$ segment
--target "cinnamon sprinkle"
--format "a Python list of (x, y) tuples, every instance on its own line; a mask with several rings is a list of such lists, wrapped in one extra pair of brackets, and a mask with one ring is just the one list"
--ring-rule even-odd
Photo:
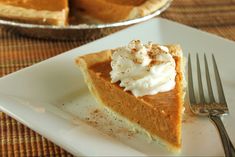
[(136, 54), (137, 50), (136, 48), (132, 48), (131, 50), (131, 54)]
[(137, 64), (142, 64), (142, 60), (136, 58), (132, 61)]
[(149, 65), (148, 64), (149, 69), (149, 71), (151, 67), (155, 65), (159, 65), (167, 62), (165, 61), (159, 61), (155, 59), (152, 59)]
[(148, 56), (150, 57), (151, 61), (149, 65), (149, 69), (150, 68), (154, 65), (157, 65), (165, 63), (164, 61), (160, 61), (156, 60), (157, 56), (162, 54), (164, 53), (168, 53), (166, 52), (159, 47), (159, 45), (155, 44), (154, 43), (151, 47), (151, 49), (152, 50), (148, 51)]

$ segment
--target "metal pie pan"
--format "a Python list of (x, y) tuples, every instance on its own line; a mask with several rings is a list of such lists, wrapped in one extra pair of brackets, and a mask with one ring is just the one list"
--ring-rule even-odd
[(172, 0), (168, 0), (167, 3), (157, 10), (150, 14), (142, 17), (124, 21), (112, 23), (102, 24), (86, 24), (70, 25), (63, 27), (59, 26), (34, 24), (24, 23), (0, 19), (0, 25), (1, 25), (8, 30), (12, 31), (12, 32), (31, 37), (47, 39), (66, 40), (89, 40), (104, 36), (133, 24), (139, 23), (150, 19), (156, 16), (157, 16), (167, 9), (170, 5)]

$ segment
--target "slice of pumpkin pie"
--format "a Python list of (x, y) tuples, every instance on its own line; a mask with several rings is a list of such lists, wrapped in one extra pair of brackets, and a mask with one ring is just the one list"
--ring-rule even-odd
[(170, 149), (175, 151), (179, 151), (181, 147), (181, 128), (182, 112), (184, 99), (182, 61), (182, 51), (179, 45), (170, 45), (162, 46), (157, 44), (149, 43), (144, 45), (138, 39), (130, 42), (127, 46), (122, 47), (111, 50), (107, 50), (78, 57), (76, 60), (77, 65), (79, 66), (84, 75), (87, 84), (91, 92), (98, 102), (118, 116), (123, 117), (130, 122), (144, 130), (154, 138), (158, 139)]

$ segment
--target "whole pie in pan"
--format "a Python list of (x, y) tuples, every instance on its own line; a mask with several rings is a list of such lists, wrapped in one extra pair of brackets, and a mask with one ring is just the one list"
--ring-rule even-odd
[(108, 22), (115, 22), (119, 21), (126, 20), (147, 15), (156, 10), (162, 7), (169, 0), (0, 0), (0, 18), (14, 20), (23, 22), (54, 25), (64, 26), (68, 24), (69, 18), (69, 13), (74, 12), (79, 12), (79, 15), (83, 15), (95, 21), (107, 23)]

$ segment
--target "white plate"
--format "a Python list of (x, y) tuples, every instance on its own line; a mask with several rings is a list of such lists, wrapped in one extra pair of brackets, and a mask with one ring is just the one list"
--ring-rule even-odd
[[(233, 68), (235, 64), (234, 60), (235, 56), (235, 43), (231, 41), (176, 23), (163, 19), (158, 18), (134, 26), (65, 53), (52, 58), (4, 77), (0, 78), (0, 109), (67, 150), (75, 155), (87, 155), (85, 156), (97, 155), (101, 156), (108, 155), (142, 156), (143, 155), (175, 155), (160, 146), (155, 142), (151, 142), (146, 136), (136, 133), (129, 129), (125, 129), (125, 123), (110, 118), (106, 113), (102, 113), (100, 117), (99, 113), (91, 114), (97, 107), (100, 110), (84, 83), (82, 75), (74, 63), (74, 59), (80, 55), (101, 50), (126, 45), (131, 39), (139, 39), (145, 42), (152, 41), (163, 44), (172, 43), (179, 43), (183, 48), (185, 57), (187, 52), (198, 53), (206, 52), (215, 54), (223, 82), (225, 93), (230, 111), (230, 115), (223, 118), (223, 120), (233, 143), (235, 144), (235, 127), (233, 122), (235, 119), (235, 108), (234, 104), (235, 100), (234, 94), (235, 88), (235, 73)], [(223, 155), (223, 149), (217, 132), (214, 126), (208, 119), (197, 118), (183, 124), (183, 143), (181, 155), (187, 156), (191, 155), (196, 156), (202, 155), (215, 156), (219, 156)]]

